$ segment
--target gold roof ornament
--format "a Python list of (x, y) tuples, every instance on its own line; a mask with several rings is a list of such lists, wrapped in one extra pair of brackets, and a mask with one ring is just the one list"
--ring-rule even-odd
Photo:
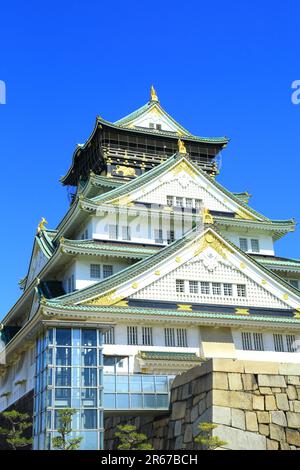
[(158, 97), (156, 93), (156, 91), (153, 85), (151, 85), (150, 95), (151, 97), (151, 101), (159, 102), (157, 101), (159, 101)]
[(48, 224), (47, 220), (43, 217), (37, 228), (37, 232), (39, 233), (44, 230), (45, 230), (45, 225)]
[(184, 154), (186, 154), (187, 153), (186, 148), (184, 142), (180, 139), (178, 139), (178, 149), (179, 153)]
[(204, 224), (213, 224), (214, 222), (212, 215), (210, 213), (209, 209), (205, 208), (203, 208), (202, 211), (202, 219)]

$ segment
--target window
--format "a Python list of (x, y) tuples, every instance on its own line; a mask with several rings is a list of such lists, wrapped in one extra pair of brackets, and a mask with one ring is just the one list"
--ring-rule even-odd
[(232, 284), (226, 283), (224, 283), (223, 288), (224, 292), (224, 296), (232, 296), (233, 294)]
[(221, 295), (221, 284), (219, 283), (212, 283), (212, 291), (213, 295)]
[(177, 329), (177, 346), (180, 347), (187, 347), (187, 330), (185, 329), (179, 328), (181, 329)]
[(242, 284), (238, 284), (237, 287), (237, 293), (238, 297), (246, 297), (246, 285)]
[(196, 209), (200, 209), (202, 204), (202, 200), (198, 199), (195, 199), (195, 207)]
[(173, 196), (171, 196), (167, 195), (167, 205), (171, 207), (173, 206)]
[(251, 333), (244, 333), (243, 331), (242, 336), (242, 342), (243, 350), (252, 350), (252, 340)]
[(131, 240), (131, 234), (130, 227), (128, 226), (123, 226), (122, 229), (122, 239), (125, 240)]
[(198, 283), (197, 281), (189, 281), (189, 287), (190, 293), (194, 294), (198, 294), (199, 290)]
[(176, 197), (176, 206), (178, 207), (182, 207), (184, 206), (183, 202), (183, 198), (181, 197)]
[(289, 280), (290, 285), (291, 285), (297, 289), (299, 289), (299, 281), (297, 280)]
[(152, 328), (150, 327), (142, 327), (142, 343), (143, 345), (152, 346), (153, 344), (153, 339)]
[(163, 233), (162, 229), (155, 229), (154, 233), (155, 239), (155, 243), (163, 243)]
[(175, 336), (174, 329), (172, 328), (166, 328), (164, 329), (165, 337), (165, 346), (174, 347), (175, 345)]
[(73, 273), (67, 281), (68, 289), (68, 291), (69, 293), (74, 291), (75, 289), (75, 276)]
[(209, 295), (210, 293), (210, 286), (209, 282), (201, 282), (200, 284), (201, 290), (201, 294), (205, 295)]
[(243, 350), (247, 350), (264, 351), (263, 334), (259, 333), (242, 332), (242, 344)]
[(115, 328), (113, 327), (103, 334), (103, 343), (106, 344), (115, 344)]
[(162, 125), (160, 124), (156, 124), (156, 129), (158, 130), (162, 130)]
[(169, 244), (175, 241), (175, 234), (173, 230), (169, 231), (167, 231), (167, 243)]
[(297, 352), (296, 340), (295, 335), (286, 335), (286, 339), (287, 349), (288, 352)]
[(90, 278), (93, 279), (100, 279), (101, 275), (101, 269), (99, 264), (91, 264), (90, 267)]
[(257, 253), (261, 252), (260, 251), (259, 244), (259, 240), (257, 239), (251, 239), (251, 248), (252, 252)]
[(193, 199), (189, 198), (186, 198), (186, 207), (188, 208), (192, 208), (193, 206)]
[(81, 240), (88, 239), (88, 229), (86, 229), (82, 234), (81, 236)]
[(111, 224), (109, 224), (109, 238), (112, 239), (117, 239), (118, 237), (118, 229), (117, 225)]
[(260, 333), (253, 333), (253, 336), (254, 350), (260, 351), (264, 351), (263, 335)]
[(185, 291), (185, 284), (184, 280), (176, 280), (176, 292), (179, 293), (184, 293)]
[(243, 251), (247, 252), (248, 250), (248, 242), (247, 238), (240, 238), (239, 241), (240, 245), (240, 249)]
[(283, 335), (279, 334), (275, 334), (273, 335), (275, 351), (278, 352), (284, 352), (284, 348)]
[(127, 327), (127, 339), (128, 345), (137, 345), (138, 343), (138, 330), (136, 326), (131, 326)]
[(152, 129), (156, 128), (155, 127), (154, 123), (150, 122), (149, 124), (149, 128)]
[(113, 266), (111, 265), (103, 265), (103, 278), (105, 278), (109, 277), (113, 275)]

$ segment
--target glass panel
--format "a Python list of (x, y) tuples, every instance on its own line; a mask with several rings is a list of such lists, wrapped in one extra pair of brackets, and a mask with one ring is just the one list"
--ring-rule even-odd
[(53, 384), (53, 369), (51, 368), (49, 369), (47, 369), (47, 384), (48, 386)]
[(81, 384), (81, 369), (76, 367), (71, 369), (72, 371), (72, 387), (79, 387)]
[(106, 394), (105, 392), (104, 397), (104, 409), (115, 409), (116, 407), (116, 398), (115, 394)]
[(141, 394), (131, 394), (131, 408), (143, 408), (143, 395)]
[(80, 449), (83, 450), (97, 450), (98, 448), (98, 432), (94, 431), (92, 432), (86, 432), (78, 433), (71, 436), (74, 437), (81, 437), (83, 438), (80, 445)]
[(145, 394), (144, 397), (144, 407), (147, 408), (156, 408), (156, 402), (155, 395), (153, 394)]
[(72, 417), (72, 429), (75, 430), (80, 429), (80, 414), (79, 410), (76, 410), (76, 412)]
[(63, 329), (57, 328), (56, 331), (56, 343), (57, 345), (70, 346), (71, 344), (71, 329)]
[(107, 392), (115, 392), (116, 390), (116, 377), (113, 375), (104, 375), (103, 380), (104, 391)]
[(72, 360), (71, 362), (72, 366), (80, 366), (81, 364), (81, 350), (79, 348), (75, 347), (74, 349), (73, 347), (71, 351), (72, 355)]
[(156, 384), (156, 392), (168, 392), (167, 379), (167, 377), (165, 376), (160, 376), (162, 377), (156, 376), (155, 380)]
[(117, 390), (117, 392), (124, 392), (124, 393), (129, 391), (128, 377), (127, 375), (125, 376), (116, 376)]
[(62, 368), (58, 367), (57, 369), (56, 367), (56, 386), (71, 386), (71, 368)]
[(130, 391), (133, 392), (142, 392), (142, 380), (141, 376), (130, 376)]
[(157, 408), (164, 408), (168, 409), (169, 407), (169, 396), (166, 394), (158, 394), (156, 398), (157, 398)]
[(76, 347), (80, 346), (81, 342), (80, 337), (81, 336), (80, 333), (81, 333), (79, 329), (73, 329), (72, 332), (72, 345)]
[(128, 409), (129, 407), (129, 395), (127, 394), (117, 394), (117, 409)]
[(56, 351), (56, 365), (59, 366), (66, 366), (71, 365), (71, 348), (63, 348), (59, 347)]
[(62, 408), (71, 407), (71, 389), (57, 388), (55, 391), (55, 406), (58, 407)]
[(80, 408), (81, 399), (80, 398), (80, 389), (78, 388), (73, 388), (71, 393), (72, 395), (72, 408)]
[(95, 349), (84, 349), (82, 352), (82, 365), (87, 366), (96, 366), (97, 364), (97, 350)]
[(81, 392), (82, 402), (82, 406), (85, 407), (97, 407), (97, 390), (95, 389), (82, 389)]
[(86, 329), (82, 330), (82, 346), (97, 346), (97, 334), (96, 330), (84, 330)]
[(45, 365), (52, 365), (53, 363), (53, 348), (49, 348), (46, 353), (46, 358), (47, 364)]
[(97, 429), (97, 410), (84, 410), (81, 415), (82, 419), (81, 427), (84, 429)]
[(142, 378), (143, 388), (143, 392), (155, 392), (154, 380), (154, 376), (143, 376)]
[(82, 386), (87, 387), (96, 387), (97, 385), (97, 369), (95, 368), (86, 368), (82, 369)]

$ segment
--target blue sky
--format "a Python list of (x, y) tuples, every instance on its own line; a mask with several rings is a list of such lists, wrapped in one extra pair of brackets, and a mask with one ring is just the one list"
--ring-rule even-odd
[[(151, 83), (155, 85), (162, 105), (176, 119), (193, 133), (204, 136), (227, 135), (232, 140), (223, 155), (223, 165), (219, 181), (231, 191), (248, 190), (253, 196), (250, 204), (268, 217), (280, 219), (294, 217), (300, 221), (299, 195), (300, 107), (291, 103), (291, 83), (300, 78), (299, 2), (291, 0), (283, 2), (248, 0), (241, 2), (234, 0), (205, 2), (200, 0), (183, 2), (164, 0), (160, 2), (122, 1), (53, 1), (47, 4), (36, 1), (12, 1), (2, 3), (0, 14), (0, 79), (5, 81), (7, 89), (7, 104), (0, 106), (0, 150), (2, 177), (2, 228), (0, 235), (1, 270), (0, 281), (2, 288), (0, 317), (4, 315), (19, 295), (18, 280), (26, 274), (36, 227), (42, 215), (48, 219), (50, 229), (55, 227), (68, 208), (67, 193), (58, 180), (67, 170), (76, 144), (86, 140), (93, 128), (96, 114), (114, 121), (147, 102)], [(300, 258), (299, 233), (294, 233), (277, 243), (277, 254)]]

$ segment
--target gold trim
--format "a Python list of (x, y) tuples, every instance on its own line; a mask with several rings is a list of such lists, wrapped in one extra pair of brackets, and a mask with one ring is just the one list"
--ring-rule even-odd
[(177, 256), (175, 259), (176, 263), (181, 263), (182, 260), (181, 257)]
[(245, 211), (241, 209), (237, 209), (236, 212), (235, 217), (238, 218), (248, 220), (258, 220), (257, 217), (254, 216), (249, 214)]
[(210, 247), (214, 249), (223, 259), (227, 259), (227, 253), (233, 253), (233, 250), (227, 246), (222, 241), (217, 238), (215, 234), (211, 233), (206, 233), (201, 239), (198, 243), (198, 247), (194, 253), (195, 258), (207, 248)]
[(187, 152), (184, 142), (180, 139), (178, 139), (178, 152), (182, 154), (187, 154)]
[(196, 176), (196, 173), (192, 167), (185, 161), (180, 161), (182, 162), (178, 163), (172, 171), (173, 176), (177, 176), (180, 172), (184, 171), (188, 173), (194, 180)]
[(268, 282), (264, 279), (262, 279), (261, 283), (263, 284), (261, 285), (266, 285), (267, 283)]
[(116, 291), (115, 289), (114, 289), (103, 295), (97, 297), (85, 303), (84, 305), (103, 306), (110, 306), (115, 304), (119, 302), (123, 299), (123, 296), (121, 296), (115, 297)]
[(209, 209), (205, 208), (203, 208), (202, 211), (202, 219), (204, 224), (214, 224), (214, 220), (211, 214), (210, 213)]
[(240, 265), (241, 270), (242, 269), (245, 269), (246, 268), (246, 264), (242, 262)]
[(137, 284), (139, 283), (136, 282), (132, 283), (131, 287), (134, 289), (137, 289), (139, 285)]
[(236, 314), (239, 315), (250, 315), (249, 310), (250, 309), (244, 308), (236, 308), (235, 311)]
[(160, 270), (156, 270), (158, 271), (155, 271), (155, 275), (158, 276), (160, 276), (161, 273)]
[(285, 301), (289, 299), (289, 294), (284, 294), (283, 296), (283, 300), (285, 300)]
[(128, 307), (128, 301), (122, 300), (120, 301), (115, 304), (113, 304), (117, 307)]
[(192, 306), (190, 305), (181, 304), (177, 304), (177, 310), (179, 311), (183, 311), (192, 312)]
[(153, 85), (151, 85), (150, 94), (151, 101), (157, 102), (159, 101), (158, 97), (156, 93), (156, 91)]

